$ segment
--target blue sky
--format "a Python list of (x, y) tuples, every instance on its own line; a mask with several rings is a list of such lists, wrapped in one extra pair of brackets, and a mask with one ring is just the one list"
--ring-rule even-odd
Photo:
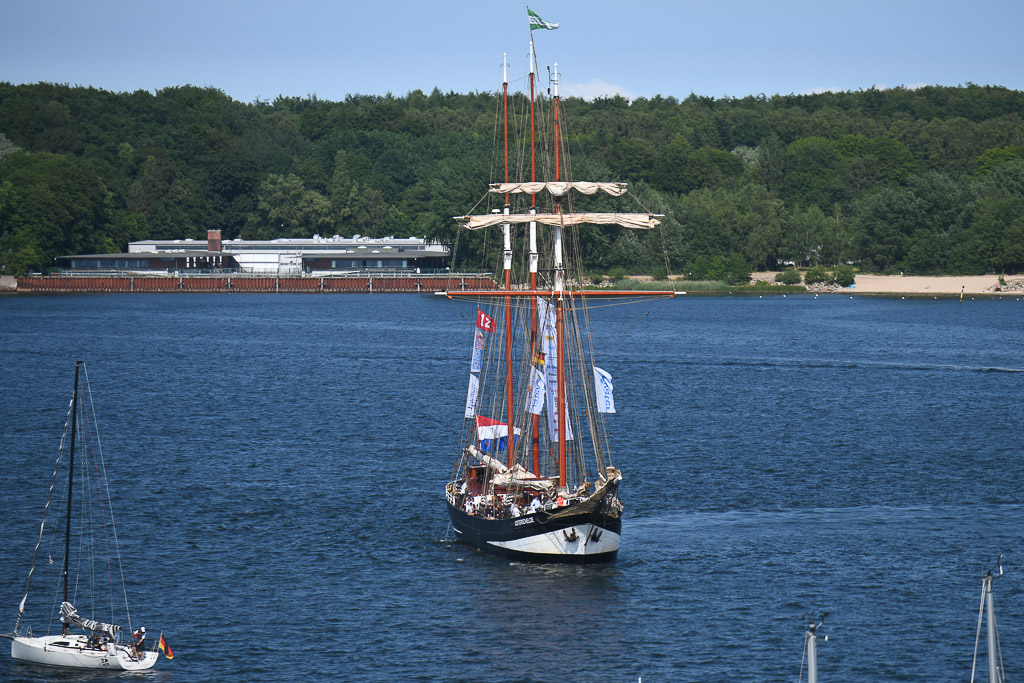
[[(347, 94), (405, 94), (413, 89), (465, 92), (499, 90), (502, 53), (509, 54), (511, 90), (522, 88), (529, 38), (525, 3), (502, 0), (413, 1), (263, 0), (3, 0), (0, 5), (4, 28), (0, 40), (0, 81), (31, 83), (40, 81), (87, 85), (114, 91), (155, 90), (174, 85), (212, 86), (243, 102), (313, 94), (327, 100), (343, 99)], [(691, 92), (712, 97), (781, 94), (902, 86), (978, 84), (1024, 89), (1021, 44), (1024, 4), (1017, 0), (932, 1), (886, 0), (728, 0), (680, 1), (532, 0), (531, 9), (562, 28), (534, 33), (541, 68), (558, 61), (563, 95), (688, 96)]]

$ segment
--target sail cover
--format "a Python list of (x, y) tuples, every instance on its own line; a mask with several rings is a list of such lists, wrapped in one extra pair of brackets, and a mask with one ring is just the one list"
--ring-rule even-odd
[(572, 189), (586, 195), (592, 195), (600, 191), (615, 197), (621, 196), (627, 192), (626, 183), (616, 182), (591, 182), (577, 181), (575, 182), (530, 182), (508, 183), (491, 183), (489, 192), (499, 194), (517, 194), (522, 193), (534, 195), (546, 190), (553, 196), (560, 197), (566, 194)]
[(544, 477), (539, 478), (524, 468), (521, 464), (517, 463), (510, 469), (499, 461), (477, 450), (474, 446), (470, 446), (467, 453), (482, 462), (493, 470), (492, 482), (495, 486), (504, 487), (515, 487), (552, 493), (557, 487), (557, 483), (550, 478)]
[(509, 215), (496, 214), (464, 216), (454, 218), (469, 229), (480, 229), (509, 223), (516, 224), (523, 224), (535, 221), (541, 224), (553, 226), (566, 226), (583, 224), (614, 225), (636, 229), (650, 229), (660, 224), (657, 218), (658, 214), (622, 213), (589, 213), (541, 214), (528, 215), (519, 214)]
[(60, 610), (62, 621), (75, 625), (83, 629), (99, 633), (104, 633), (112, 638), (116, 638), (117, 634), (121, 629), (121, 626), (99, 622), (84, 618), (78, 615), (74, 606), (68, 602), (62, 602)]

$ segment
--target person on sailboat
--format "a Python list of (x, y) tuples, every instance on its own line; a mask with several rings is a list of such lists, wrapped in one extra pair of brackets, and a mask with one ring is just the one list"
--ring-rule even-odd
[(146, 630), (144, 626), (137, 631), (132, 635), (136, 637), (135, 648), (137, 657), (141, 657), (145, 650)]

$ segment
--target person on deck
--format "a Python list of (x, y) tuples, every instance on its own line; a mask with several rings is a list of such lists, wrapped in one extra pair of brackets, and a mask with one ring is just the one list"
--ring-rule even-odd
[(145, 648), (146, 630), (144, 626), (133, 634), (136, 638), (135, 645), (136, 657), (140, 658), (144, 655)]
[(540, 510), (543, 506), (540, 499), (540, 495), (534, 497), (528, 509), (528, 513), (532, 514)]
[(510, 509), (511, 515), (513, 518), (517, 518), (521, 516), (522, 512), (518, 505), (514, 502), (513, 502)]

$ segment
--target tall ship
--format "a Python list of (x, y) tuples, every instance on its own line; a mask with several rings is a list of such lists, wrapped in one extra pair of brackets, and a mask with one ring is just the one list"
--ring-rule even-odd
[[(528, 138), (526, 125), (512, 124), (523, 133), (511, 157), (521, 159), (516, 181), (510, 171), (508, 65), (503, 63), (499, 120), (504, 130), (503, 182), (489, 183), (481, 202), (488, 210), (455, 218), (465, 230), (498, 232), (481, 240), (496, 245), (495, 263), (502, 285), (492, 291), (448, 292), (449, 298), (476, 302), (471, 358), (461, 444), (446, 491), (447, 509), (457, 540), (485, 552), (519, 561), (582, 563), (609, 562), (617, 557), (622, 531), (621, 470), (614, 466), (607, 422), (615, 410), (612, 376), (601, 364), (591, 338), (591, 310), (595, 307), (643, 297), (672, 297), (672, 292), (617, 291), (585, 287), (583, 257), (589, 231), (604, 229), (652, 229), (659, 225), (657, 213), (608, 211), (609, 205), (630, 199), (625, 182), (579, 181), (569, 178), (568, 147), (561, 120), (557, 63), (549, 70), (551, 100), (536, 98), (534, 30), (558, 28), (530, 11)], [(538, 128), (550, 130), (547, 144), (541, 142)], [(551, 154), (539, 159), (538, 148)]]

